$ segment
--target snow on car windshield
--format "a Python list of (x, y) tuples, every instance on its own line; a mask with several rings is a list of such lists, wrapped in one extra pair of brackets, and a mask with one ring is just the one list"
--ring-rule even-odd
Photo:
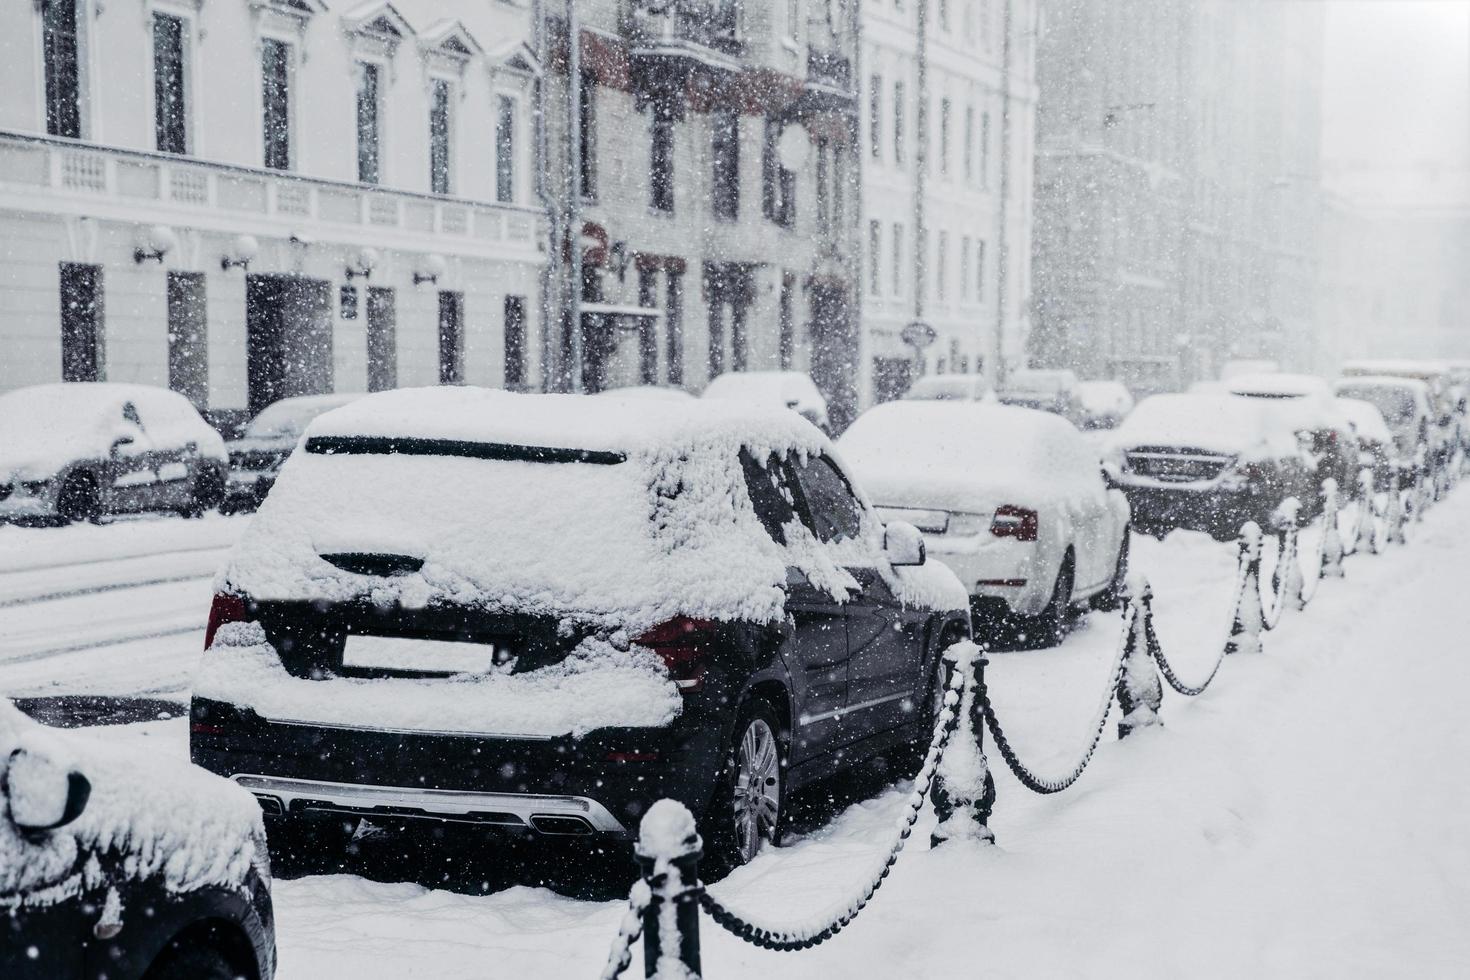
[(1337, 397), (1368, 402), (1377, 408), (1389, 425), (1400, 425), (1414, 421), (1416, 414), (1417, 404), (1412, 391), (1405, 386), (1388, 383), (1350, 383), (1337, 386)]

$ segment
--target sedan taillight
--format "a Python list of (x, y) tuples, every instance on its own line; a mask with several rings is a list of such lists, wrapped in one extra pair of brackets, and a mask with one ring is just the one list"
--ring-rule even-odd
[(693, 693), (702, 689), (707, 658), (713, 652), (718, 622), (681, 616), (652, 628), (636, 639), (634, 644), (653, 651), (662, 658), (674, 682), (682, 693)]
[(244, 597), (228, 593), (219, 593), (214, 596), (207, 623), (204, 644), (205, 651), (211, 647), (218, 629), (226, 624), (245, 621), (247, 613)]
[(1011, 505), (1004, 505), (996, 509), (991, 525), (991, 534), (996, 537), (1009, 537), (1020, 541), (1035, 542), (1038, 537), (1039, 523), (1037, 511)]

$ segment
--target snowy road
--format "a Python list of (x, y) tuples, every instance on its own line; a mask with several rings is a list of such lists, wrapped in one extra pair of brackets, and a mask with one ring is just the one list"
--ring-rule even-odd
[[(926, 852), (930, 813), (875, 902), (851, 928), (823, 948), (779, 955), (742, 945), (703, 920), (704, 963), (709, 977), (921, 977), (944, 971), (970, 976), (1285, 977), (1462, 977), (1470, 955), (1470, 846), (1461, 826), (1470, 798), (1463, 760), (1470, 751), (1462, 704), (1470, 687), (1469, 604), (1470, 491), (1461, 490), (1411, 530), (1410, 547), (1348, 560), (1348, 579), (1329, 583), (1306, 613), (1289, 612), (1261, 655), (1231, 658), (1212, 689), (1192, 703), (1167, 693), (1163, 728), (1120, 743), (1108, 736), (1078, 787), (1057, 797), (1036, 798), (999, 770), (994, 848), (957, 843)], [(572, 977), (597, 975), (622, 909), (619, 901), (576, 898), (581, 862), (561, 856), (511, 865), (508, 853), (488, 846), (451, 871), (456, 891), (345, 875), (276, 882), (282, 980), (323, 976)], [(712, 889), (722, 900), (760, 919), (783, 925), (845, 900), (886, 846), (903, 794), (874, 780), (857, 801), (804, 823), (800, 833)], [(996, 655), (988, 672), (995, 706), (1023, 759), (1044, 773), (1062, 773), (1085, 745), (1116, 639), (1114, 618), (1093, 614), (1059, 650)], [(1154, 580), (1159, 631), (1167, 652), (1187, 681), (1208, 671), (1225, 626), (1233, 549), (1191, 534), (1137, 542), (1137, 562)], [(0, 685), (23, 679), (28, 690), (176, 690), (198, 651), (197, 633), (4, 664)], [(120, 620), (144, 601), (184, 622), (189, 597), (197, 598), (195, 629), (207, 605), (208, 580), (200, 579), (43, 602), (67, 610), (59, 634), (88, 638), (87, 608)], [(89, 730), (98, 738), (128, 737), (154, 751), (186, 755), (183, 720)], [(5, 630), (18, 610), (32, 630), (46, 617), (22, 605), (0, 608)], [(423, 867), (389, 869), (385, 877), (429, 876), (427, 850)], [(543, 877), (561, 879), (560, 893), (538, 885)]]

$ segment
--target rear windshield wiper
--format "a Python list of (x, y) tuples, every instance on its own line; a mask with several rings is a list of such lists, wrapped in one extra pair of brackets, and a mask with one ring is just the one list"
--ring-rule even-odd
[(345, 436), (319, 436), (309, 438), (306, 443), (306, 453), (327, 455), (400, 455), (457, 457), (501, 461), (518, 461), (548, 463), (584, 463), (611, 465), (626, 462), (626, 455), (620, 452), (476, 442), (472, 441), (411, 437)]

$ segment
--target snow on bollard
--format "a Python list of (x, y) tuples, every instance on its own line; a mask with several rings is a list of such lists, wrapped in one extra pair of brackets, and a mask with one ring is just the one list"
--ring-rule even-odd
[(1392, 467), (1385, 520), (1387, 531), (1386, 539), (1388, 544), (1406, 544), (1404, 528), (1407, 521), (1403, 499), (1403, 478), (1405, 470), (1405, 465), (1395, 460)]
[(1375, 487), (1375, 481), (1372, 469), (1365, 467), (1360, 470), (1358, 482), (1359, 486), (1358, 514), (1354, 536), (1353, 550), (1355, 554), (1364, 553), (1377, 554), (1377, 540), (1373, 500)]
[(1412, 498), (1413, 519), (1416, 523), (1424, 521), (1424, 512), (1428, 503), (1428, 497), (1425, 477), (1428, 464), (1426, 449), (1422, 446), (1417, 450), (1414, 462), (1415, 479)]
[[(1259, 526), (1253, 521), (1243, 525), (1239, 544), (1240, 586), (1237, 593), (1230, 636), (1225, 649), (1227, 654), (1242, 653), (1258, 653), (1262, 650), (1261, 633), (1264, 626), (1264, 617), (1260, 595), (1260, 575), (1262, 536)], [(1295, 579), (1300, 580), (1299, 570)], [(1292, 576), (1289, 568), (1286, 575)]]
[(1324, 529), (1321, 554), (1320, 575), (1325, 578), (1344, 578), (1343, 560), (1344, 549), (1339, 530), (1339, 514), (1340, 510), (1339, 489), (1335, 479), (1329, 478), (1323, 482), (1324, 502)]
[(1124, 614), (1125, 627), (1128, 631), (1124, 656), (1124, 665), (1119, 677), (1116, 694), (1122, 716), (1118, 724), (1118, 735), (1121, 740), (1137, 729), (1162, 724), (1159, 714), (1163, 696), (1162, 687), (1150, 650), (1148, 640), (1152, 593), (1146, 576), (1141, 571), (1129, 574), (1127, 583), (1128, 599)]
[(1279, 505), (1273, 517), (1278, 537), (1278, 557), (1272, 580), (1272, 589), (1278, 609), (1283, 606), (1289, 596), (1298, 611), (1306, 607), (1303, 598), (1305, 584), (1300, 564), (1298, 547), (1300, 503), (1295, 497), (1290, 497)]
[(983, 728), (979, 692), (984, 682), (985, 655), (981, 648), (967, 640), (950, 646), (944, 655), (952, 677), (964, 677), (962, 694), (957, 697), (952, 689), (946, 692), (944, 712), (958, 712), (958, 722), (939, 762), (930, 797), (939, 822), (931, 835), (931, 848), (953, 838), (993, 844), (994, 835), (987, 826), (995, 800), (995, 789), (982, 744)]
[(698, 863), (702, 853), (702, 842), (698, 834), (694, 817), (682, 803), (663, 798), (652, 805), (642, 819), (635, 851), (636, 860), (649, 891), (649, 899), (644, 915), (643, 936), (646, 977), (661, 980), (698, 980), (701, 973), (698, 927), (699, 895)]

